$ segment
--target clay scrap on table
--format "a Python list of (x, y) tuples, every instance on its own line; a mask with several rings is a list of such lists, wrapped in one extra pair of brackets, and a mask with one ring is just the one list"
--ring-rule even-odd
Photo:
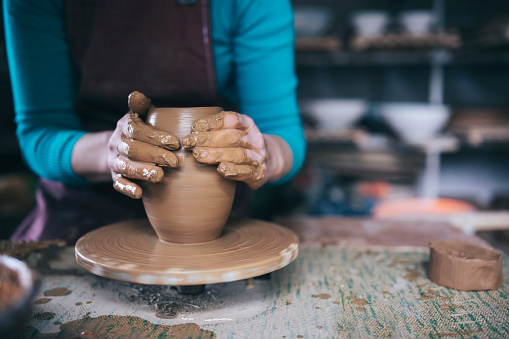
[(25, 259), (33, 252), (43, 250), (52, 247), (62, 247), (66, 246), (66, 241), (59, 239), (53, 239), (55, 240), (32, 241), (33, 240), (23, 241), (18, 241), (0, 240), (0, 254), (3, 254), (15, 257), (19, 259)]
[(490, 249), (459, 241), (432, 241), (430, 244), (430, 259), (428, 271), (429, 279), (439, 285), (460, 290), (494, 290), (500, 288), (503, 282), (502, 267), (502, 255)]

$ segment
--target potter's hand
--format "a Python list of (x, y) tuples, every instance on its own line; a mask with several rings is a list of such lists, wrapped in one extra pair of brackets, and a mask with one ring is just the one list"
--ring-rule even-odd
[(251, 118), (246, 115), (230, 112), (222, 112), (194, 121), (192, 128), (192, 134), (188, 135), (182, 139), (182, 144), (185, 149), (192, 149), (194, 158), (201, 163), (210, 164), (219, 164), (217, 171), (225, 178), (244, 182), (252, 189), (256, 189), (262, 186), (265, 182), (277, 180), (289, 171), (293, 162), (292, 153), (285, 141), (279, 137), (272, 135), (262, 134)]
[(109, 140), (108, 166), (111, 172), (115, 189), (120, 192), (132, 198), (139, 199), (142, 195), (142, 190), (139, 185), (127, 179), (138, 179), (154, 183), (161, 181), (165, 173), (160, 166), (173, 168), (178, 167), (178, 159), (170, 150), (175, 150), (181, 147), (178, 138), (173, 135), (155, 128), (144, 123), (142, 119), (135, 113), (129, 112), (118, 121), (117, 126)]

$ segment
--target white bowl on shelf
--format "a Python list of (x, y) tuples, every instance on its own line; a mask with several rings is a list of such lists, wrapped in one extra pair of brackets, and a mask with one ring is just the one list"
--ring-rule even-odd
[(367, 10), (353, 13), (351, 20), (356, 33), (359, 36), (368, 37), (381, 35), (385, 32), (390, 20), (389, 14), (385, 11), (377, 10)]
[(435, 137), (446, 124), (451, 114), (448, 106), (437, 104), (415, 103), (386, 103), (378, 105), (378, 110), (383, 118), (387, 123), (402, 140), (411, 144), (423, 144)]
[(399, 17), (400, 24), (405, 31), (413, 35), (424, 35), (430, 32), (432, 27), (435, 22), (435, 16), (431, 10), (409, 10), (401, 13)]
[(317, 99), (304, 100), (300, 102), (300, 107), (302, 112), (316, 122), (318, 128), (326, 130), (346, 130), (358, 121), (364, 115), (367, 110), (367, 102), (361, 99), (349, 99), (327, 98)]

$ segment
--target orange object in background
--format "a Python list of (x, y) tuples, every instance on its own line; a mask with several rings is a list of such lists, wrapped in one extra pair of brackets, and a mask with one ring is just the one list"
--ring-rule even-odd
[(373, 218), (388, 218), (401, 216), (438, 215), (451, 214), (466, 213), (474, 211), (475, 207), (469, 203), (459, 200), (443, 198), (430, 199), (424, 198), (408, 198), (410, 199), (388, 201), (382, 202), (373, 209)]
[(388, 182), (382, 181), (374, 181), (372, 182), (362, 182), (358, 184), (357, 189), (360, 195), (367, 197), (378, 199), (386, 199), (390, 195), (391, 191), (391, 186)]

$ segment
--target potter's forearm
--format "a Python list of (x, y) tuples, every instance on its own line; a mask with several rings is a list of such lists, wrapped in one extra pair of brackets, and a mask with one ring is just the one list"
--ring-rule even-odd
[(268, 154), (268, 158), (266, 176), (266, 182), (274, 182), (278, 180), (290, 172), (293, 164), (293, 154), (291, 149), (286, 141), (279, 136), (267, 134), (263, 134), (265, 141)]
[(76, 174), (77, 174), (91, 182), (105, 182), (112, 181), (111, 172), (108, 166), (108, 142), (113, 132), (114, 131), (103, 131), (105, 132), (90, 133), (86, 134), (77, 141), (72, 151), (71, 162), (72, 167)]

